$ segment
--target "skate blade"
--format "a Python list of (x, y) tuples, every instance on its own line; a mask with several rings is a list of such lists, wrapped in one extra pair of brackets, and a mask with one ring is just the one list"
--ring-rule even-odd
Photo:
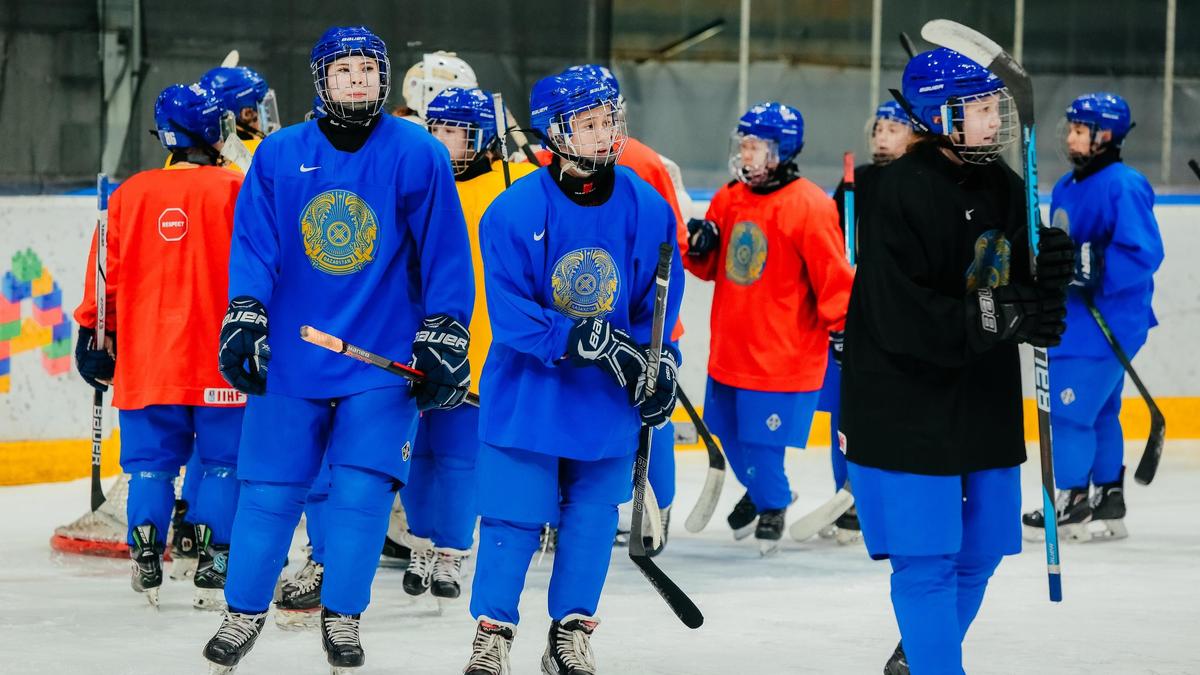
[(399, 569), (404, 570), (408, 568), (409, 564), (409, 559), (398, 558), (394, 558), (386, 556), (381, 556), (379, 562), (378, 566), (382, 568), (393, 569)]
[(237, 665), (231, 666), (224, 666), (209, 662), (209, 675), (228, 675), (234, 673), (237, 669)]
[(837, 528), (835, 539), (838, 544), (843, 546), (855, 544), (862, 539), (862, 534), (860, 530), (854, 530)]
[(1089, 527), (1090, 542), (1099, 542), (1123, 539), (1128, 537), (1128, 531), (1122, 520), (1097, 520), (1092, 522), (1100, 527)]
[(282, 610), (276, 609), (275, 615), (275, 623), (279, 629), (287, 631), (305, 631), (319, 629), (321, 612), (319, 607), (307, 611), (291, 610)]
[(1087, 522), (1078, 524), (1068, 524), (1060, 525), (1059, 530), (1063, 539), (1073, 543), (1086, 543), (1092, 539), (1092, 535), (1088, 528)]
[(818, 531), (818, 537), (822, 539), (833, 539), (837, 536), (838, 528), (834, 525), (829, 525)]
[(225, 609), (225, 603), (223, 593), (223, 589), (209, 589), (195, 588), (193, 596), (193, 608), (206, 611), (221, 611)]
[(756, 528), (756, 520), (741, 528), (733, 530), (733, 538), (739, 541), (753, 534)]
[(150, 605), (156, 609), (159, 607), (159, 595), (160, 587), (155, 587), (147, 589), (138, 592), (142, 594)]
[(357, 673), (361, 672), (361, 667), (357, 666), (352, 667), (340, 666), (334, 666), (330, 665), (330, 671), (331, 675), (354, 675)]
[(1045, 542), (1045, 533), (1043, 528), (1038, 528), (1025, 525), (1022, 525), (1022, 536), (1024, 540), (1031, 542)]
[(760, 540), (759, 545), (761, 557), (767, 557), (775, 555), (779, 551), (780, 545), (780, 540)]
[(174, 580), (181, 581), (191, 580), (193, 578), (198, 566), (198, 559), (194, 558), (175, 558), (172, 562), (170, 578)]

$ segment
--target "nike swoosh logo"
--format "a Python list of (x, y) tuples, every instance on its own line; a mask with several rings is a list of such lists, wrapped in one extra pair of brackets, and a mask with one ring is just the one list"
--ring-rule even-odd
[(544, 237), (546, 232), (544, 228), (540, 233), (537, 233), (533, 235), (534, 240), (537, 241), (541, 241)]
[(318, 166), (306, 167), (302, 162), (300, 168), (300, 172), (305, 173), (313, 171), (322, 167)]

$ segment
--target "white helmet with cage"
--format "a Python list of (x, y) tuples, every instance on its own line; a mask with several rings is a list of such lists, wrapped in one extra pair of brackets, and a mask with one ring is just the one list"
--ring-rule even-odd
[(477, 77), (473, 69), (453, 52), (439, 51), (424, 54), (421, 61), (409, 68), (405, 75), (402, 90), (405, 105), (423, 118), (430, 101), (448, 87), (455, 86), (467, 89), (478, 87)]

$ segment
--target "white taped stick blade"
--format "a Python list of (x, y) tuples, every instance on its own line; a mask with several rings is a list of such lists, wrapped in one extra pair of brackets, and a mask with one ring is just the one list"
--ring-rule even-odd
[(847, 489), (842, 488), (829, 500), (813, 511), (803, 516), (789, 527), (789, 534), (794, 540), (802, 542), (818, 534), (821, 529), (833, 523), (854, 505), (854, 497)]
[(711, 520), (720, 497), (725, 477), (725, 471), (709, 467), (704, 487), (696, 504), (685, 523), (685, 527), (689, 532), (697, 533), (703, 530)]
[(998, 44), (978, 31), (956, 22), (944, 19), (928, 21), (921, 29), (921, 37), (931, 43), (951, 49), (985, 67), (990, 67), (991, 63), (1004, 51)]

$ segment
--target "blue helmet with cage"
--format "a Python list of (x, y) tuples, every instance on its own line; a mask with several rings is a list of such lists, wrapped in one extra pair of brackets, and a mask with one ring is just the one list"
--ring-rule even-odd
[(456, 174), (464, 172), (476, 158), (490, 147), (497, 137), (497, 130), (494, 99), (490, 93), (478, 88), (448, 87), (437, 94), (426, 106), (425, 124), (433, 133), (438, 128), (448, 127), (466, 130), (465, 147), (450, 148), (452, 165)]
[(909, 115), (897, 101), (886, 101), (878, 106), (874, 116), (874, 120), (889, 120), (911, 125), (912, 121)]
[(164, 89), (156, 99), (154, 110), (156, 134), (162, 145), (169, 150), (192, 147), (210, 147), (221, 140), (221, 121), (223, 110), (219, 100), (210, 92), (197, 84), (173, 84)]
[(255, 108), (267, 95), (269, 88), (267, 81), (258, 73), (252, 69), (244, 66), (236, 67), (218, 67), (210, 70), (201, 77), (199, 84), (213, 93), (221, 103), (224, 109), (238, 114), (243, 108)]
[[(390, 64), (385, 43), (367, 28), (359, 26), (329, 28), (318, 40), (310, 53), (310, 67), (317, 95), (323, 100), (326, 113), (329, 117), (353, 124), (366, 124), (381, 112), (390, 90)], [(362, 57), (362, 61), (355, 64), (348, 63), (345, 72), (331, 73), (331, 68), (337, 61), (350, 57)]]
[(1065, 115), (1067, 122), (1086, 124), (1092, 128), (1093, 134), (1097, 131), (1108, 130), (1112, 132), (1112, 140), (1116, 145), (1120, 144), (1133, 126), (1130, 108), (1127, 102), (1118, 95), (1106, 92), (1099, 92), (1081, 95), (1066, 108)]
[(740, 117), (735, 134), (739, 136), (751, 135), (764, 140), (774, 141), (777, 145), (780, 164), (789, 162), (801, 152), (804, 144), (804, 123), (802, 115), (798, 109), (778, 102), (770, 101), (754, 105)]
[[(624, 148), (627, 138), (623, 108), (618, 92), (604, 80), (584, 71), (572, 71), (546, 77), (535, 83), (530, 94), (531, 126), (549, 150), (585, 173), (615, 164)], [(587, 114), (586, 129), (575, 123), (579, 114), (593, 110), (600, 111)]]
[(620, 96), (620, 86), (618, 80), (609, 68), (598, 64), (582, 64), (567, 68), (563, 73), (571, 73), (576, 72), (586, 74), (607, 84)]

